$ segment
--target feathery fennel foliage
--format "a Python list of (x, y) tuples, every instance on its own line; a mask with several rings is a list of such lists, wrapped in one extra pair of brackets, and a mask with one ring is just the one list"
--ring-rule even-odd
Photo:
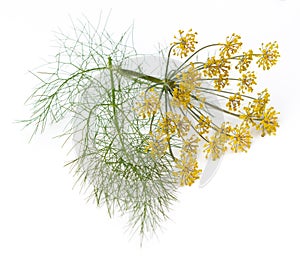
[(167, 218), (167, 213), (171, 205), (176, 199), (176, 193), (177, 185), (174, 177), (170, 171), (171, 164), (168, 159), (153, 159), (145, 150), (149, 135), (142, 131), (147, 129), (151, 120), (144, 120), (134, 111), (136, 99), (152, 83), (142, 78), (136, 77), (132, 78), (118, 69), (129, 59), (137, 55), (134, 49), (128, 46), (128, 41), (131, 36), (132, 28), (122, 35), (118, 41), (114, 41), (104, 28), (94, 27), (87, 21), (74, 26), (74, 35), (69, 37), (63, 33), (56, 33), (59, 51), (53, 62), (49, 63), (33, 74), (40, 80), (40, 84), (26, 102), (32, 106), (32, 115), (30, 119), (23, 121), (26, 126), (34, 127), (33, 135), (39, 132), (43, 132), (48, 125), (70, 119), (72, 120), (59, 136), (74, 141), (78, 157), (69, 163), (77, 177), (78, 181), (90, 191), (90, 196), (99, 206), (106, 205), (110, 217), (116, 213), (129, 215), (129, 225), (134, 232), (140, 233), (142, 240), (146, 233), (150, 233), (158, 228), (160, 223)]

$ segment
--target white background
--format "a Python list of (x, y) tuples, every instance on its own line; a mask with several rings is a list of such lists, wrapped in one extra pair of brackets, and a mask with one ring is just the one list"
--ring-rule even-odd
[[(300, 116), (299, 39), (300, 9), (296, 0), (224, 1), (211, 0), (183, 1), (89, 1), (70, 1), (58, 0), (46, 1), (1, 1), (0, 8), (0, 70), (1, 80), (0, 121), (1, 150), (0, 191), (0, 255), (6, 256), (101, 255), (240, 255), (300, 255), (300, 203), (299, 123)], [(24, 130), (14, 120), (28, 117), (29, 111), (23, 104), (37, 82), (28, 72), (41, 64), (42, 60), (53, 54), (53, 32), (69, 23), (71, 18), (76, 19), (86, 15), (91, 21), (98, 20), (101, 9), (105, 15), (111, 10), (109, 29), (114, 33), (121, 32), (134, 22), (135, 26), (134, 34), (137, 50), (142, 53), (154, 53), (159, 45), (167, 46), (176, 30), (193, 28), (197, 32), (200, 45), (222, 41), (228, 35), (234, 32), (240, 34), (248, 47), (257, 49), (262, 42), (278, 41), (282, 58), (278, 65), (268, 72), (262, 73), (259, 81), (261, 88), (269, 87), (272, 103), (280, 112), (280, 128), (276, 137), (257, 138), (248, 154), (226, 155), (215, 178), (205, 187), (201, 189), (196, 186), (181, 190), (179, 201), (170, 213), (172, 221), (164, 223), (164, 231), (140, 248), (136, 239), (130, 240), (124, 232), (125, 221), (119, 218), (109, 219), (104, 208), (99, 210), (91, 203), (86, 203), (86, 195), (77, 187), (73, 188), (74, 180), (68, 169), (63, 167), (67, 158), (65, 149), (61, 149), (61, 142), (50, 138), (55, 135), (55, 128), (51, 128), (28, 144), (32, 129)]]

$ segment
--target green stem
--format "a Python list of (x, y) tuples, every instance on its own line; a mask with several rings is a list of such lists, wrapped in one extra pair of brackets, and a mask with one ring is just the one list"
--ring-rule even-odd
[(142, 79), (158, 84), (163, 84), (164, 82), (164, 81), (158, 78), (148, 75), (146, 75), (142, 73), (130, 70), (119, 68), (121, 69), (117, 69), (116, 71), (124, 75), (125, 75)]
[[(201, 87), (199, 87), (200, 91), (202, 90), (219, 92), (227, 94), (231, 94), (232, 95), (236, 93), (228, 91), (220, 90), (222, 91), (217, 91), (216, 89)], [(242, 97), (248, 98), (252, 100), (256, 99), (255, 98), (244, 94), (241, 94)], [(209, 94), (214, 94), (214, 95), (222, 97), (220, 94), (216, 93), (211, 93)], [(207, 91), (206, 93), (208, 93)]]
[(125, 154), (127, 154), (126, 148), (125, 146), (121, 132), (119, 123), (117, 113), (116, 94), (115, 96), (116, 89), (115, 89), (113, 73), (112, 61), (111, 57), (108, 57), (108, 65), (110, 74), (111, 88), (112, 105), (113, 109), (114, 122), (116, 127), (122, 148)]
[(241, 116), (240, 115), (226, 110), (219, 107), (213, 104), (206, 102), (205, 103), (205, 104), (213, 108), (223, 112), (230, 115), (237, 117)]
[[(238, 55), (228, 58), (234, 60), (239, 60), (239, 58), (242, 58), (246, 56), (243, 54), (242, 55)], [(253, 53), (252, 56), (257, 57), (259, 57), (263, 54), (257, 53)]]
[(167, 77), (169, 64), (170, 60), (170, 57), (172, 49), (176, 46), (174, 45), (172, 45), (169, 50), (168, 54), (166, 67), (165, 74), (165, 79)]
[(112, 60), (110, 56), (108, 59), (108, 63), (110, 74), (111, 87), (112, 97), (112, 102), (114, 118), (116, 121), (116, 123), (118, 123), (116, 115), (116, 111), (115, 96), (115, 90), (113, 74), (112, 69)]

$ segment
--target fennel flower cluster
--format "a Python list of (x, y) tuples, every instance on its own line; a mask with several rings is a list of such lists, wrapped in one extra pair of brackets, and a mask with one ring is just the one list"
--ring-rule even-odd
[[(199, 167), (198, 156), (202, 153), (214, 160), (218, 158), (228, 150), (235, 152), (247, 152), (250, 147), (253, 136), (251, 131), (254, 129), (260, 131), (261, 136), (270, 135), (275, 135), (278, 127), (278, 113), (273, 107), (268, 105), (271, 97), (267, 89), (254, 93), (258, 89), (255, 71), (251, 70), (251, 65), (254, 64), (267, 70), (277, 63), (279, 55), (277, 42), (263, 44), (256, 53), (251, 49), (243, 52), (241, 37), (234, 33), (226, 38), (225, 42), (208, 45), (196, 50), (196, 33), (190, 29), (185, 35), (183, 30), (179, 30), (179, 37), (175, 36), (176, 41), (171, 43), (170, 52), (185, 59), (182, 65), (174, 72), (169, 73), (162, 82), (152, 85), (150, 90), (144, 93), (142, 103), (139, 102), (139, 114), (144, 118), (155, 120), (156, 124), (153, 122), (149, 130), (150, 135), (146, 149), (152, 156), (158, 158), (171, 157), (174, 163), (174, 169), (173, 173), (181, 186), (186, 185), (190, 186), (199, 178), (202, 171)], [(234, 120), (226, 121), (219, 125), (214, 122), (211, 114), (207, 111), (206, 106), (214, 108), (228, 116), (234, 117)], [(214, 47), (218, 48), (217, 54), (200, 61), (197, 57), (205, 48)], [(206, 101), (204, 96), (209, 94), (219, 97), (224, 104), (219, 106)], [(198, 145), (200, 141), (204, 142), (203, 148)], [(207, 87), (207, 82), (211, 83), (213, 87)], [(178, 154), (173, 154), (174, 148)]]

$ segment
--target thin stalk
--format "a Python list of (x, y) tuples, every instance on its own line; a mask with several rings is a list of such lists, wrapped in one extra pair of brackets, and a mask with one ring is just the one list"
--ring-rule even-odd
[(236, 117), (238, 117), (241, 115), (237, 114), (236, 114), (232, 112), (226, 110), (216, 106), (216, 105), (206, 102), (205, 103), (205, 104), (211, 107), (223, 112), (227, 114), (232, 115)]
[(130, 70), (119, 68), (121, 69), (117, 69), (116, 71), (122, 74), (128, 75), (128, 76), (140, 78), (154, 83), (160, 84), (164, 83), (164, 81), (158, 78), (148, 75), (146, 75), (142, 73)]
[[(200, 90), (203, 90), (201, 89), (208, 91), (217, 91), (214, 89), (202, 87), (199, 87)], [(256, 98), (243, 94), (240, 95), (246, 98), (248, 98), (253, 100)], [(231, 95), (236, 93), (232, 92), (221, 90), (223, 91), (219, 91), (222, 93), (231, 94)], [(222, 97), (222, 95), (215, 93), (211, 93), (209, 94), (214, 94), (214, 95)], [(208, 93), (207, 91), (206, 93)]]
[(114, 121), (115, 125), (119, 136), (121, 145), (124, 152), (127, 152), (126, 149), (123, 139), (121, 134), (120, 127), (117, 115), (117, 109), (115, 91), (116, 91), (114, 83), (113, 70), (112, 65), (112, 61), (111, 57), (108, 57), (108, 64), (110, 75), (111, 86), (112, 98), (112, 102)]
[(165, 78), (167, 78), (168, 70), (169, 63), (170, 59), (171, 52), (175, 45), (172, 45), (169, 50), (168, 54), (166, 67), (165, 74)]

